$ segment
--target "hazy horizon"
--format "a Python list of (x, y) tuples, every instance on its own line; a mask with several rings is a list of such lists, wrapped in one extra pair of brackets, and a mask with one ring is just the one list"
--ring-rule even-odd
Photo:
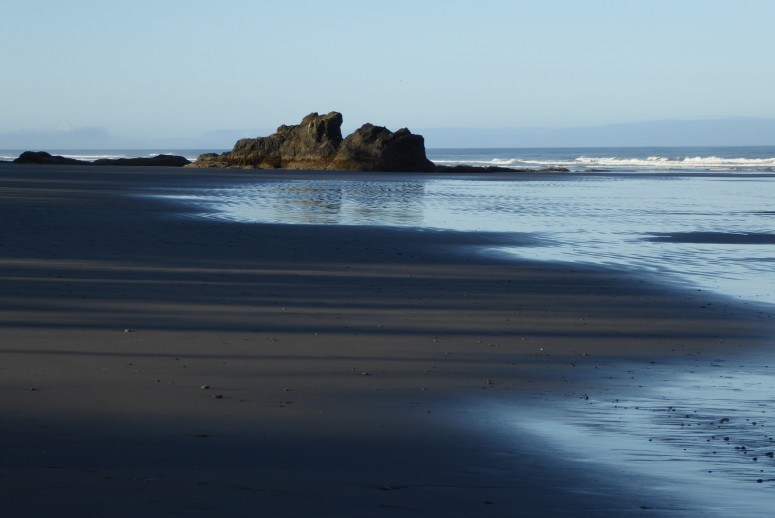
[[(775, 119), (753, 118), (725, 118), (706, 120), (669, 120), (558, 128), (520, 128), (516, 127), (488, 128), (409, 128), (414, 132), (424, 135), (427, 148), (529, 148), (552, 147), (706, 147), (723, 146), (775, 146)], [(72, 128), (65, 130), (42, 132), (11, 132), (0, 135), (0, 149), (66, 150), (71, 149), (230, 149), (239, 138), (267, 136), (275, 129), (257, 130), (241, 129), (211, 131), (198, 137), (137, 139), (114, 135), (105, 128)], [(356, 128), (352, 125), (344, 125), (343, 131), (344, 136)], [(295, 120), (283, 122), (287, 124), (299, 123)]]

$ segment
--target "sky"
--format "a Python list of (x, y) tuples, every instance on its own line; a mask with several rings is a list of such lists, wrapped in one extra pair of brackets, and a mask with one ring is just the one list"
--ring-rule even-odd
[(0, 0), (0, 66), (0, 144), (37, 139), (40, 146), (69, 142), (73, 145), (177, 143), (198, 145), (269, 133), (281, 124), (297, 122), (309, 112), (342, 111), (346, 133), (369, 121), (393, 129), (570, 128), (651, 121), (744, 118), (775, 119), (775, 46), (772, 34), (775, 6), (774, 0), (529, 0), (425, 1), (277, 0), (134, 0), (130, 2), (95, 0)]

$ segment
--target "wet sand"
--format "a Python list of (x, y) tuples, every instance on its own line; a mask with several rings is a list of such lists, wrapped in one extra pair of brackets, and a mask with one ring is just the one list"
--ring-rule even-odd
[[(170, 188), (214, 186), (271, 178), (273, 174), (236, 171), (20, 166), (1, 164), (0, 169), (0, 404), (2, 408), (0, 490), (8, 516), (25, 515), (195, 516), (400, 515), (588, 516), (695, 515), (697, 510), (675, 493), (553, 451), (528, 434), (504, 441), (458, 421), (469, 407), (548, 393), (613, 397), (610, 378), (621, 375), (622, 361), (643, 365), (668, 362), (688, 370), (698, 358), (731, 358), (772, 346), (772, 318), (767, 309), (736, 304), (703, 292), (682, 291), (633, 273), (502, 260), (475, 253), (478, 247), (500, 244), (507, 236), (366, 227), (237, 224), (184, 218), (174, 206), (138, 195)], [(533, 239), (510, 235), (510, 246)]]

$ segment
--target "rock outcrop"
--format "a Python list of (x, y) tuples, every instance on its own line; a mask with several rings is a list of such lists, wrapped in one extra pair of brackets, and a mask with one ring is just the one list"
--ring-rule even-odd
[(305, 117), (299, 125), (281, 126), (271, 136), (239, 140), (230, 153), (201, 155), (190, 167), (204, 167), (274, 169), (371, 171), (409, 172), (414, 171), (433, 171), (436, 166), (426, 158), (423, 136), (414, 135), (407, 129), (392, 132), (383, 127), (366, 124), (345, 139), (342, 138), (341, 127), (343, 119), (341, 113), (333, 112), (325, 115), (313, 113)]
[(111, 159), (99, 159), (93, 162), (92, 165), (103, 166), (146, 166), (169, 167), (182, 167), (192, 163), (184, 157), (175, 155), (166, 155), (162, 154), (154, 157), (127, 158)]
[(29, 164), (52, 165), (90, 165), (90, 162), (54, 155), (41, 151), (37, 152), (29, 151), (25, 151), (17, 158), (12, 162), (16, 164)]
[(252, 139), (241, 139), (235, 145), (232, 151), (219, 155), (211, 153), (200, 156), (191, 167), (217, 167), (226, 168), (230, 167), (264, 169), (310, 169), (324, 170), (336, 153), (343, 139), (341, 133), (342, 115), (336, 111), (325, 115), (311, 114), (307, 116), (297, 125), (282, 125), (271, 136)]
[(110, 159), (99, 159), (93, 162), (74, 159), (56, 155), (52, 155), (46, 152), (40, 151), (38, 152), (26, 151), (17, 158), (12, 163), (21, 164), (60, 165), (132, 166), (182, 167), (191, 163), (189, 160), (182, 156), (170, 155), (158, 155), (154, 157)]
[(384, 127), (374, 125), (367, 123), (362, 126), (343, 141), (337, 153), (328, 166), (328, 170), (399, 172), (427, 172), (435, 170), (435, 165), (427, 159), (425, 151), (424, 138), (420, 135), (413, 134), (406, 128), (393, 132)]

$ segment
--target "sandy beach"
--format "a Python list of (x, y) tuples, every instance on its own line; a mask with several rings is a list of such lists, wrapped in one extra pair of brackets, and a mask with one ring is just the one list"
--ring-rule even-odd
[[(476, 253), (480, 247), (504, 242), (504, 235), (372, 227), (242, 224), (188, 218), (167, 202), (147, 196), (171, 187), (192, 188), (267, 180), (275, 173), (192, 169), (0, 165), (0, 416), (0, 491), (5, 516), (642, 516), (697, 516), (697, 511), (669, 491), (559, 456), (526, 436), (506, 443), (458, 424), (469, 407), (553, 392), (576, 398), (598, 394), (616, 398), (608, 379), (621, 375), (622, 364), (666, 364), (689, 371), (698, 359), (733, 358), (773, 346), (771, 313), (703, 292), (681, 289), (630, 272), (501, 259)], [(326, 173), (326, 178), (348, 178), (354, 175)]]

